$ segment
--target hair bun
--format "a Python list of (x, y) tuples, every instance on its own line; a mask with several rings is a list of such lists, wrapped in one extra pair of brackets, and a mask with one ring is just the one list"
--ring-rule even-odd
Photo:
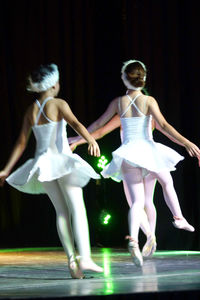
[(141, 62), (137, 60), (130, 60), (126, 62), (125, 62), (122, 68), (121, 73), (122, 71), (122, 75), (121, 77), (125, 85), (128, 89), (138, 90), (142, 89), (145, 85), (146, 77), (146, 69), (145, 65)]

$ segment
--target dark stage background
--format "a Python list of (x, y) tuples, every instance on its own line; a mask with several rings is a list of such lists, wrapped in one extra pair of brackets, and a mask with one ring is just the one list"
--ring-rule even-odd
[[(0, 167), (3, 167), (19, 133), (23, 113), (33, 99), (25, 92), (25, 80), (28, 72), (42, 63), (53, 62), (59, 65), (61, 80), (61, 89), (60, 96), (68, 101), (73, 111), (82, 123), (87, 126), (102, 114), (111, 100), (125, 92), (120, 76), (121, 64), (128, 59), (138, 59), (144, 62), (148, 67), (147, 91), (156, 98), (165, 117), (181, 133), (199, 145), (199, 58), (198, 39), (199, 15), (196, 1), (119, 0), (102, 1), (92, 0), (18, 1), (1, 2), (1, 54), (0, 66), (1, 86), (1, 138), (1, 156)], [(0, 191), (0, 247), (60, 246), (55, 226), (55, 213), (52, 205), (45, 195), (32, 195), (20, 193), (6, 184)], [(158, 214), (157, 233), (158, 249), (200, 250), (200, 239), (199, 235), (200, 215), (199, 168), (196, 159), (190, 158), (185, 149), (173, 143), (159, 133), (154, 132), (155, 140), (171, 147), (186, 157), (178, 166), (177, 171), (172, 174), (184, 215), (197, 228), (195, 233), (179, 231), (172, 226), (172, 217), (164, 201), (160, 186), (156, 185), (155, 202)], [(117, 183), (111, 180), (102, 180), (100, 184), (92, 179), (84, 189), (85, 202), (88, 214), (92, 246), (125, 246), (124, 236), (128, 233), (127, 222), (128, 206), (126, 202), (121, 183)], [(119, 146), (119, 130), (115, 131), (99, 141), (102, 153), (111, 158), (110, 153)], [(103, 227), (99, 221), (99, 212), (106, 207), (112, 214), (112, 221), (110, 227)], [(16, 166), (20, 165), (34, 154), (34, 140), (32, 135), (27, 150)], [(83, 145), (75, 151), (95, 167), (97, 159), (87, 156), (87, 146)], [(69, 135), (75, 134), (69, 127)], [(141, 234), (142, 243), (145, 237)]]

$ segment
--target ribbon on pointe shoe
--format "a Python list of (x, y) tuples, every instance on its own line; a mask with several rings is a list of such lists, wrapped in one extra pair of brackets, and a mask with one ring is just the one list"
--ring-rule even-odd
[(141, 267), (143, 264), (143, 260), (139, 247), (138, 242), (132, 238), (133, 237), (127, 235), (125, 238), (127, 240), (129, 240), (128, 247), (128, 249), (130, 253), (134, 263), (137, 267)]
[(133, 243), (135, 247), (139, 247), (138, 242), (139, 241), (134, 240), (131, 236), (127, 235), (126, 237), (125, 235), (125, 240), (129, 240), (129, 243)]
[(71, 255), (68, 262), (68, 265), (71, 276), (74, 279), (81, 279), (85, 278), (84, 274), (82, 272), (80, 267), (79, 266), (77, 259), (72, 255)]
[(142, 253), (143, 257), (151, 257), (156, 250), (157, 245), (155, 235), (150, 235), (147, 239), (147, 240), (142, 250)]

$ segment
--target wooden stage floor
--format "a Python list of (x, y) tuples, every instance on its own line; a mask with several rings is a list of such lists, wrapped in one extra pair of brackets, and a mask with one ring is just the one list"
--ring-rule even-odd
[[(74, 298), (89, 298), (89, 299), (101, 297), (103, 298), (114, 299), (133, 299), (150, 299), (180, 299), (187, 299), (181, 296), (187, 295), (191, 300), (200, 299), (200, 252), (172, 251), (157, 251), (151, 259), (145, 260), (142, 268), (137, 268), (132, 262), (129, 254), (126, 249), (100, 248), (92, 248), (92, 256), (95, 261), (104, 268), (104, 273), (100, 274), (85, 271), (86, 279), (80, 280), (71, 279), (67, 265), (67, 260), (62, 248), (28, 248), (26, 249), (10, 249), (0, 250), (0, 299), (30, 299), (39, 298), (43, 299)], [(178, 295), (174, 298), (168, 295)]]

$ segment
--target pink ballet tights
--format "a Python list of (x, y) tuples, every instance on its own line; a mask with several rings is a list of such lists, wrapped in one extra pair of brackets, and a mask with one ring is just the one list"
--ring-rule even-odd
[[(133, 195), (136, 197), (138, 195), (138, 201), (142, 201), (140, 204), (142, 205), (143, 201), (144, 201), (144, 208), (145, 212), (140, 215), (141, 219), (141, 223), (140, 226), (143, 231), (147, 236), (151, 233), (155, 234), (157, 214), (156, 209), (153, 202), (154, 191), (156, 182), (156, 179), (161, 184), (165, 201), (171, 212), (174, 218), (183, 218), (182, 212), (181, 210), (176, 192), (174, 188), (173, 181), (170, 172), (166, 171), (158, 173), (151, 172), (143, 178), (139, 178), (139, 168), (134, 168), (127, 164), (123, 163), (123, 167), (124, 179), (123, 184), (125, 193), (129, 207), (132, 207), (134, 200)], [(138, 188), (134, 181), (139, 181), (143, 183), (144, 193), (144, 200), (143, 199), (143, 192), (141, 195)], [(133, 189), (135, 191), (133, 194)], [(135, 179), (132, 178), (135, 177)], [(131, 215), (131, 213), (128, 214)]]
[(128, 164), (124, 162), (122, 166), (122, 170), (124, 179), (125, 193), (127, 192), (128, 197), (127, 200), (129, 204), (130, 207), (128, 217), (129, 233), (133, 240), (137, 242), (138, 242), (138, 234), (141, 221), (144, 210), (145, 196), (144, 189), (144, 185), (142, 173), (142, 169), (133, 167)]
[(170, 172), (164, 171), (165, 172), (155, 173), (150, 173), (155, 176), (155, 177), (158, 181), (161, 184), (165, 201), (171, 212), (173, 216), (179, 218), (183, 218), (182, 212), (179, 203), (178, 198), (176, 192), (174, 188), (172, 176), (171, 176)]

